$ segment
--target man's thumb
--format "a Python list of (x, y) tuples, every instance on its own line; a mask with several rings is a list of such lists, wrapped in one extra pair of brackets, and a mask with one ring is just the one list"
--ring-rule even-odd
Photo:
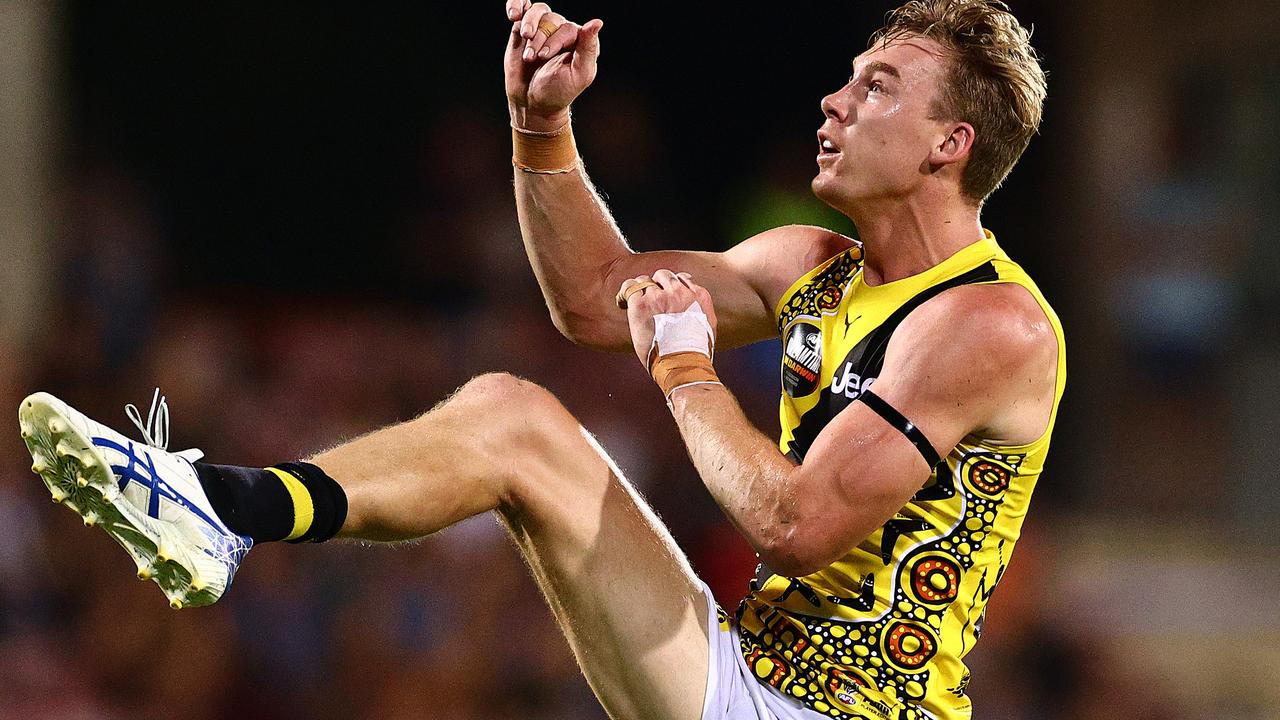
[(573, 57), (573, 64), (579, 69), (593, 69), (600, 52), (599, 34), (603, 26), (603, 21), (599, 19), (593, 19), (583, 25), (579, 31), (579, 37), (577, 43), (577, 49)]

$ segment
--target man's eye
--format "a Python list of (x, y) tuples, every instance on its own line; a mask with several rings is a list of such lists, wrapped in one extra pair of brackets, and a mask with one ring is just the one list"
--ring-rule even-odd
[(868, 88), (869, 92), (883, 92), (883, 84), (879, 81), (873, 81), (868, 84)]

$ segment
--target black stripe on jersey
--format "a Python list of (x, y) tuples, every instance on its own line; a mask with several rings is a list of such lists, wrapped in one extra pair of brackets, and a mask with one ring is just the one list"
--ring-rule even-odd
[[(879, 326), (860, 341), (836, 367), (837, 374), (847, 364), (851, 364), (851, 371), (862, 378), (877, 377), (882, 369), (888, 342), (902, 321), (913, 311), (929, 300), (947, 290), (964, 285), (994, 281), (1000, 278), (993, 263), (988, 262), (960, 275), (927, 288), (904, 303)], [(821, 390), (818, 403), (803, 415), (788, 445), (788, 456), (797, 463), (802, 462), (817, 435), (841, 411), (856, 399), (843, 393), (835, 396), (828, 385)]]

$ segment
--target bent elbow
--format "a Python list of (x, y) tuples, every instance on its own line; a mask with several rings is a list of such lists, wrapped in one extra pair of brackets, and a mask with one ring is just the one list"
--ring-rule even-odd
[(800, 533), (792, 532), (771, 539), (757, 550), (762, 564), (775, 574), (786, 577), (800, 577), (812, 574), (826, 567), (833, 560), (817, 552), (812, 546), (805, 543), (796, 537)]
[(550, 313), (553, 324), (563, 337), (576, 345), (597, 351), (617, 351), (631, 348), (629, 335), (620, 342), (611, 329), (608, 322), (598, 317), (568, 310), (552, 308)]
[(590, 347), (592, 338), (589, 332), (590, 324), (580, 316), (567, 311), (555, 308), (550, 308), (550, 316), (554, 326), (561, 335), (575, 344)]

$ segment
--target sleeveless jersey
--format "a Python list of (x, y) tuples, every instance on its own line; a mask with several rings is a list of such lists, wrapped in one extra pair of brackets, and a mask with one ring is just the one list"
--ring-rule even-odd
[(950, 451), (918, 493), (891, 519), (829, 567), (802, 578), (780, 577), (762, 566), (738, 612), (741, 649), (755, 678), (831, 718), (883, 720), (970, 719), (972, 706), (965, 692), (970, 675), (962, 660), (980, 636), (986, 603), (1006, 567), (1044, 461), (1065, 380), (1064, 336), (1057, 317), (1027, 274), (1001, 250), (986, 230), (983, 238), (921, 274), (876, 286), (864, 284), (859, 245), (838, 254), (797, 281), (778, 304), (777, 313), (783, 344), (780, 450), (801, 463), (812, 442), (829, 421), (870, 386), (880, 372), (890, 337), (909, 312), (947, 289), (973, 283), (1016, 283), (1030, 291), (1051, 323), (1058, 342), (1056, 390), (1048, 428), (1036, 442), (1005, 447), (971, 435)]

